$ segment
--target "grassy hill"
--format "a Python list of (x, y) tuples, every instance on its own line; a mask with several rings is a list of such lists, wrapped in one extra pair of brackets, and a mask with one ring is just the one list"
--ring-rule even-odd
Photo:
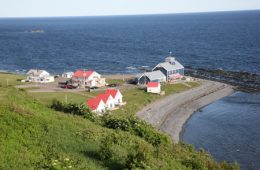
[(25, 90), (16, 89), (13, 85), (18, 84), (17, 79), (21, 79), (21, 76), (6, 74), (0, 74), (0, 169), (102, 169), (184, 169), (225, 169), (230, 170), (235, 169), (239, 169), (237, 165), (224, 163), (217, 163), (204, 150), (195, 151), (192, 146), (181, 143), (177, 144), (172, 143), (169, 137), (157, 131), (142, 121), (132, 117), (123, 116), (118, 113), (102, 118), (89, 119), (83, 116), (79, 116), (68, 113), (58, 112), (53, 110), (29, 95)]

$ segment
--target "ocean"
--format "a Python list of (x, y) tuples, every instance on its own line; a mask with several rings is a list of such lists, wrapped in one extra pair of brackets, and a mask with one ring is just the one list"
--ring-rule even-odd
[(136, 73), (140, 67), (145, 66), (153, 67), (159, 62), (163, 61), (171, 50), (174, 56), (185, 66), (196, 68), (202, 68), (219, 69), (260, 73), (260, 11), (243, 11), (241, 12), (199, 13), (191, 14), (155, 15), (131, 16), (95, 17), (39, 18), (0, 19), (0, 70), (14, 71), (17, 70), (27, 70), (31, 68), (45, 69), (53, 73), (61, 73), (65, 70), (72, 71), (79, 68), (90, 69), (103, 73)]
[(236, 92), (234, 94), (216, 102), (204, 108), (199, 112), (195, 113), (187, 123), (183, 131), (182, 139), (186, 142), (194, 145), (197, 149), (202, 148), (211, 153), (216, 160), (219, 161), (227, 160), (229, 162), (238, 162), (241, 166), (242, 169), (249, 170), (260, 170), (260, 95), (244, 93), (242, 92)]
[[(95, 70), (101, 73), (125, 73), (134, 74), (139, 72), (144, 68), (151, 68), (159, 62), (163, 61), (170, 51), (185, 67), (228, 70), (233, 71), (240, 71), (260, 74), (260, 10), (254, 11), (224, 12), (157, 15), (93, 17), (34, 18), (0, 18), (0, 70), (13, 72), (20, 71), (25, 71), (32, 68), (45, 69), (54, 74), (59, 74), (65, 71), (73, 71), (77, 69), (86, 69)], [(203, 108), (201, 112), (194, 114), (184, 129), (183, 140), (198, 148), (202, 147), (209, 151), (216, 160), (237, 161), (245, 169), (260, 169), (260, 136), (259, 132), (260, 112), (260, 95), (238, 92), (233, 95)]]

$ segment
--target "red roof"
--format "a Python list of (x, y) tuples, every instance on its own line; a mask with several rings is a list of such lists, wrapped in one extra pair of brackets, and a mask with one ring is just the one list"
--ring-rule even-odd
[(117, 89), (107, 89), (105, 93), (108, 94), (110, 94), (114, 99), (118, 91)]
[(110, 95), (111, 94), (105, 94), (107, 93), (103, 94), (99, 94), (96, 98), (99, 98), (100, 99), (106, 104)]
[(98, 107), (101, 101), (101, 99), (99, 98), (91, 98), (93, 99), (89, 99), (86, 103), (89, 108), (93, 110), (96, 110)]
[(86, 103), (89, 108), (93, 110), (95, 110), (98, 108), (98, 104), (99, 105), (101, 100), (105, 103), (107, 103), (108, 99), (110, 95), (114, 98), (116, 95), (118, 91), (117, 89), (107, 89), (105, 93), (104, 94), (100, 94), (96, 97), (88, 100)]
[(149, 82), (147, 85), (147, 87), (151, 87), (149, 88), (154, 87), (158, 87), (159, 86), (159, 82)]
[(75, 71), (73, 76), (79, 78), (85, 77), (84, 78), (86, 77), (87, 78), (92, 75), (92, 73), (95, 71), (89, 71), (81, 70), (77, 70), (76, 73)]

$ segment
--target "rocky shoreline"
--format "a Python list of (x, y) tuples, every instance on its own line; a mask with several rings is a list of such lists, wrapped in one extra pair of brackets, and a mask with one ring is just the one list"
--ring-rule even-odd
[(250, 93), (260, 93), (260, 75), (258, 74), (251, 73), (245, 72), (233, 71), (215, 70), (199, 68), (199, 69), (190, 68), (186, 68), (185, 70), (185, 74), (189, 76), (199, 78), (211, 80), (226, 83), (236, 87), (237, 90)]

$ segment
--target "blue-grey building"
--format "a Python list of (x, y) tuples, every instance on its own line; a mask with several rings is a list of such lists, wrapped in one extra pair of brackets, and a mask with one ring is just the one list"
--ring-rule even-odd
[(168, 81), (174, 79), (180, 78), (184, 76), (184, 66), (178, 62), (175, 58), (170, 56), (165, 59), (165, 62), (161, 63), (160, 63), (154, 67), (152, 71), (156, 71), (160, 70), (166, 77), (167, 82)]

